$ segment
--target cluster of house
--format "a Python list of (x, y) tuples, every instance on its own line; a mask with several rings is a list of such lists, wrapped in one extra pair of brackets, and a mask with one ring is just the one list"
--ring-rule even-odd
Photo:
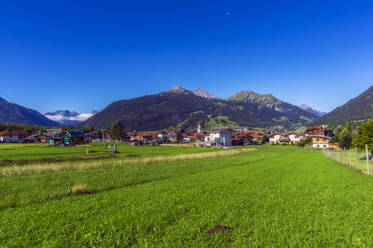
[(308, 138), (311, 139), (313, 148), (327, 149), (329, 148), (338, 149), (338, 144), (329, 142), (333, 136), (333, 130), (329, 129), (324, 126), (320, 126), (316, 125), (317, 126), (308, 127), (304, 133), (277, 133), (270, 136), (269, 140), (270, 144), (296, 144), (299, 142)]
[(186, 143), (190, 143), (195, 142), (197, 146), (221, 146), (244, 145), (253, 145), (261, 143), (261, 137), (264, 133), (260, 130), (255, 130), (251, 131), (244, 129), (217, 128), (209, 130), (202, 130), (201, 123), (198, 123), (197, 130), (184, 130), (178, 129), (161, 132), (128, 132), (122, 135), (121, 141), (130, 143), (133, 145), (154, 144), (183, 142)]
[(7, 131), (4, 131), (0, 132), (0, 143), (15, 143), (24, 142), (24, 140), (26, 136), (23, 132), (17, 132)]
[[(292, 145), (308, 138), (312, 139), (312, 147), (317, 148), (338, 148), (337, 144), (329, 143), (333, 135), (333, 131), (322, 126), (313, 126), (309, 128), (303, 133), (298, 133), (292, 132), (288, 133), (282, 132), (276, 132), (269, 136), (269, 141), (263, 130), (232, 129), (228, 128), (217, 128), (209, 130), (202, 130), (200, 122), (196, 130), (183, 130), (177, 129), (169, 131), (157, 132), (140, 132), (134, 131), (121, 134), (121, 139), (116, 141), (129, 143), (133, 145), (156, 145), (164, 143), (189, 142), (195, 142), (197, 146), (209, 147), (210, 146), (233, 146), (256, 145), (267, 143), (274, 144), (285, 144)], [(37, 142), (54, 145), (79, 145), (84, 143), (106, 141), (114, 141), (108, 134), (97, 131), (85, 133), (81, 131), (75, 131), (49, 130), (41, 134), (35, 134), (28, 136), (21, 132), (14, 132), (6, 131), (0, 132), (0, 143), (17, 143), (21, 142), (28, 143)]]
[(0, 132), (0, 143), (32, 143), (36, 142), (54, 145), (77, 145), (89, 142), (85, 133), (80, 131), (62, 131), (56, 132), (52, 134), (47, 132), (40, 134), (39, 133), (28, 136), (24, 132), (8, 131)]

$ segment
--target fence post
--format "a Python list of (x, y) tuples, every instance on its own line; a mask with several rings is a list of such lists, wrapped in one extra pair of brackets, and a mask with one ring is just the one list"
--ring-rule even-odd
[(349, 155), (349, 167), (352, 168), (352, 162), (351, 159), (352, 161), (351, 150), (352, 148), (350, 146)]
[(358, 149), (356, 146), (355, 150), (356, 156), (356, 168), (358, 171), (359, 167), (359, 158)]
[(334, 153), (335, 160), (337, 160), (337, 150), (335, 150)]
[(365, 145), (366, 155), (366, 160), (367, 170), (367, 174), (370, 175), (369, 161), (368, 148), (368, 144)]
[(337, 157), (336, 161), (337, 160), (338, 163), (339, 161), (339, 151), (337, 149), (336, 159)]
[(343, 152), (344, 159), (343, 157), (344, 161), (343, 164), (346, 165), (346, 146), (344, 149), (344, 154)]

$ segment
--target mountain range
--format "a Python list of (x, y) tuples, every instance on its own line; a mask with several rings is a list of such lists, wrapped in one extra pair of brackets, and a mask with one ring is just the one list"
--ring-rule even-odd
[(242, 91), (226, 99), (221, 99), (203, 90), (186, 90), (178, 85), (170, 90), (156, 94), (125, 100), (117, 101), (111, 104), (99, 113), (93, 116), (83, 123), (86, 127), (102, 128), (106, 128), (116, 122), (120, 121), (126, 130), (158, 130), (172, 128), (182, 128), (184, 129), (195, 128), (198, 121), (202, 121), (205, 128), (218, 127), (263, 127), (279, 125), (285, 126), (302, 125), (310, 123), (318, 118), (316, 115), (303, 110), (297, 106), (284, 102), (269, 94), (263, 95), (250, 91)]
[(301, 109), (313, 114), (314, 114), (319, 117), (321, 117), (325, 115), (326, 114), (328, 113), (324, 112), (321, 111), (317, 110), (316, 110), (305, 104), (302, 104), (298, 106), (301, 108)]
[(58, 123), (45, 117), (45, 116), (40, 113), (36, 111), (22, 106), (14, 103), (11, 103), (0, 97), (0, 123), (19, 124), (26, 124), (44, 126), (57, 126)]
[(60, 110), (58, 111), (45, 113), (44, 116), (53, 121), (57, 122), (62, 125), (73, 126), (81, 123), (99, 112), (99, 110), (96, 110), (89, 113), (78, 113), (75, 111), (64, 110)]
[(282, 101), (270, 94), (261, 94), (251, 91), (242, 91), (224, 99), (218, 97), (202, 89), (190, 90), (177, 86), (169, 90), (157, 94), (138, 97), (132, 99), (116, 101), (107, 106), (104, 110), (87, 113), (78, 113), (74, 111), (63, 110), (41, 114), (37, 111), (7, 101), (0, 97), (0, 123), (25, 124), (44, 126), (71, 126), (79, 124), (96, 128), (107, 128), (119, 120), (127, 130), (159, 130), (173, 128), (181, 128), (185, 129), (194, 128), (200, 120), (206, 129), (216, 127), (267, 127), (280, 125), (286, 127), (315, 124), (343, 125), (349, 121), (358, 125), (373, 118), (373, 86), (351, 100), (327, 114), (312, 108), (304, 104), (297, 106)]

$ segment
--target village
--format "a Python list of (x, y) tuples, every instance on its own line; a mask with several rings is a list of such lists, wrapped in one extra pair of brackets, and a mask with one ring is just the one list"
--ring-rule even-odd
[(37, 132), (27, 136), (25, 133), (17, 131), (4, 131), (0, 132), (0, 143), (42, 143), (54, 146), (68, 146), (79, 145), (94, 142), (115, 142), (126, 143), (134, 146), (147, 145), (155, 145), (183, 143), (193, 144), (198, 147), (211, 147), (215, 146), (220, 147), (258, 145), (262, 145), (266, 144), (273, 145), (299, 145), (302, 141), (313, 148), (324, 149), (338, 149), (338, 144), (329, 142), (334, 135), (332, 129), (329, 129), (322, 125), (317, 125), (309, 127), (303, 132), (294, 132), (278, 131), (275, 129), (258, 129), (252, 130), (241, 128), (216, 128), (208, 130), (203, 130), (200, 122), (195, 130), (189, 130), (175, 129), (167, 131), (149, 132), (132, 131), (128, 132), (121, 132), (120, 138), (113, 138), (106, 130), (84, 132), (80, 130), (47, 129), (43, 132)]

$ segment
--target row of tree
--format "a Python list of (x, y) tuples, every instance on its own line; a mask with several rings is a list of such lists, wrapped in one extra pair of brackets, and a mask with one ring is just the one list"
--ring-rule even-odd
[(19, 124), (1, 124), (0, 122), (0, 132), (3, 131), (7, 131), (22, 132), (26, 134), (30, 135), (39, 131), (40, 127), (35, 125), (31, 125), (23, 124), (25, 125)]
[(373, 150), (373, 120), (371, 120), (357, 127), (355, 131), (349, 121), (344, 127), (338, 126), (334, 131), (334, 136), (331, 141), (333, 143), (338, 143), (340, 148), (345, 149), (343, 148), (349, 149), (352, 147), (364, 148), (367, 143), (370, 150)]

